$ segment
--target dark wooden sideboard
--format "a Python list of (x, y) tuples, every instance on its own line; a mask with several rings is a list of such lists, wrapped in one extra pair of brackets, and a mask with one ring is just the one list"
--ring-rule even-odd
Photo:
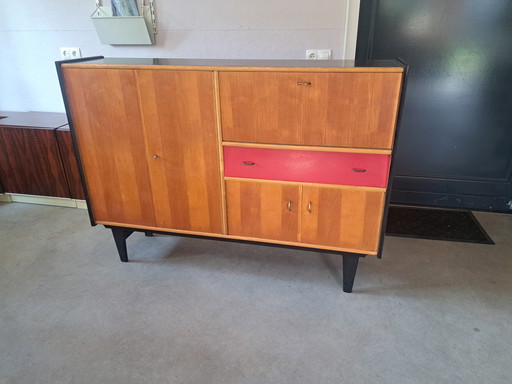
[(69, 125), (67, 124), (58, 128), (54, 131), (56, 136), (58, 146), (59, 146), (60, 155), (66, 178), (69, 189), (69, 196), (74, 199), (85, 200), (85, 195), (79, 171), (77, 159), (71, 136)]
[(314, 62), (309, 61), (145, 59), (110, 59), (98, 57), (56, 63), (75, 144), (79, 150), (80, 163), (86, 184), (87, 200), (91, 222), (111, 229), (122, 261), (128, 261), (126, 239), (134, 231), (204, 237), (291, 247), (343, 255), (343, 290), (351, 293), (359, 258), (368, 255), (381, 256), (389, 197), (390, 173), (400, 109), (403, 99), (407, 66), (399, 60), (367, 62), (336, 61)]
[(70, 198), (83, 200), (85, 198), (82, 185), (78, 176), (78, 167), (73, 148), (66, 115), (62, 113), (40, 112), (7, 112), (0, 112), (4, 118), (0, 119), (0, 176), (1, 192), (8, 193)]

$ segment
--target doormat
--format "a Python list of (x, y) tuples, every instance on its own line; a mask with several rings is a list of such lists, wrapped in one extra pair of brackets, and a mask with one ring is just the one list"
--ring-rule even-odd
[(438, 240), (490, 244), (495, 244), (474, 216), (471, 211), (455, 210), (450, 210), (426, 208), (398, 206), (390, 206), (387, 220), (386, 235), (391, 236), (419, 238)]

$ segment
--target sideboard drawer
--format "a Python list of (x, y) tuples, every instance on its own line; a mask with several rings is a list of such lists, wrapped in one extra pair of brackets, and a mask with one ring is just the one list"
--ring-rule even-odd
[(314, 151), (256, 148), (225, 146), (224, 151), (225, 176), (245, 178), (317, 183), (360, 186), (383, 187), (387, 186), (390, 159), (390, 155)]

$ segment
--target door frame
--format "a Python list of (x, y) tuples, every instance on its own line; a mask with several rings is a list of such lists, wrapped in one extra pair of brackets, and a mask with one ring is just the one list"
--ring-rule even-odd
[[(508, 171), (508, 179), (501, 179), (497, 180), (471, 179), (438, 176), (408, 175), (393, 174), (391, 204), (398, 204), (439, 207), (505, 213), (512, 213), (512, 161)], [(366, 60), (371, 59), (374, 39), (374, 28), (379, 6), (379, 0), (358, 0), (360, 3), (355, 60)], [(459, 191), (461, 190), (469, 192), (462, 195)], [(445, 191), (455, 191), (455, 193), (449, 193)]]

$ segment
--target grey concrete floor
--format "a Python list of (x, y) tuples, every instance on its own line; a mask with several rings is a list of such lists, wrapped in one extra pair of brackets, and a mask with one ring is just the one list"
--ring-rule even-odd
[(485, 245), (387, 237), (382, 261), (370, 256), (361, 260), (352, 295), (342, 293), (339, 256), (261, 246), (160, 236), (149, 239), (138, 233), (127, 239), (131, 263), (120, 263), (109, 229), (90, 227), (86, 211), (16, 203), (1, 203), (0, 212), (0, 383), (409, 383), (512, 383), (512, 215), (477, 213), (478, 218), (497, 245)]

